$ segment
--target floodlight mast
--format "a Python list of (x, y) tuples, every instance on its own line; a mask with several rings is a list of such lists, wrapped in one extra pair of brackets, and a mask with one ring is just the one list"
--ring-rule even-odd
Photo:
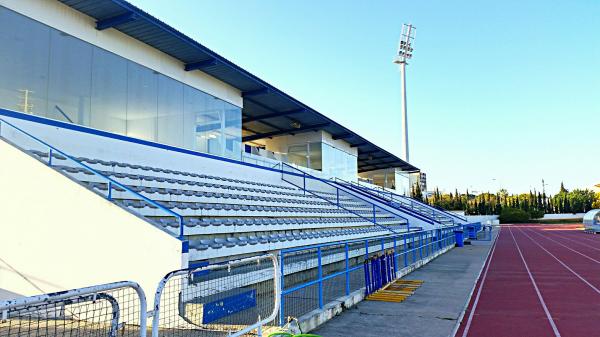
[(416, 28), (411, 24), (404, 24), (402, 30), (397, 53), (397, 54), (393, 62), (399, 65), (401, 77), (401, 100), (402, 126), (403, 154), (405, 162), (409, 162), (408, 124), (407, 115), (406, 81), (406, 68), (407, 60), (412, 58), (412, 53), (413, 51), (412, 44), (415, 38)]

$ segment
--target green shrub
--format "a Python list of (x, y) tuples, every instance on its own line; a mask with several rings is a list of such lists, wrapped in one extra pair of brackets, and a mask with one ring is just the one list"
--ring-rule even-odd
[(539, 219), (544, 217), (545, 212), (542, 210), (533, 209), (529, 211), (531, 219)]
[(530, 218), (530, 214), (524, 210), (513, 208), (503, 208), (500, 215), (499, 214), (499, 219), (501, 223), (520, 223), (527, 222)]

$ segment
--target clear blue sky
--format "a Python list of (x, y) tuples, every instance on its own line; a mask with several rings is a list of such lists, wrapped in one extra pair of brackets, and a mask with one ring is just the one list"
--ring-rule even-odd
[(549, 0), (471, 1), (343, 1), (220, 0), (215, 1), (178, 0), (133, 0), (134, 4), (158, 17), (251, 72), (392, 152), (400, 155), (400, 104), (398, 71), (392, 62), (402, 23), (411, 21), (417, 28), (414, 57), (407, 69), (411, 162), (427, 173), (429, 186), (451, 191), (455, 188), (483, 191), (506, 188), (511, 192), (524, 192), (534, 188), (541, 189), (541, 178), (546, 179), (548, 191), (554, 193), (562, 180), (568, 188), (589, 187), (600, 181), (600, 2), (596, 0), (553, 1)]

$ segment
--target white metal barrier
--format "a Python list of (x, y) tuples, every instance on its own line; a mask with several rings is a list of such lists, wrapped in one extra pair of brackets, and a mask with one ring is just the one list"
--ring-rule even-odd
[(238, 337), (255, 330), (258, 336), (262, 336), (262, 327), (274, 321), (279, 310), (280, 292), (280, 282), (278, 261), (275, 255), (268, 254), (212, 265), (175, 271), (166, 275), (160, 282), (155, 293), (152, 328), (152, 337), (178, 337), (190, 335), (201, 337), (212, 337), (219, 336)]
[(279, 311), (281, 294), (280, 283), (280, 271), (277, 258), (273, 253), (216, 264), (196, 267), (169, 272), (159, 283), (155, 294), (153, 310), (148, 313), (145, 294), (136, 282), (119, 282), (5, 301), (0, 301), (0, 337), (52, 337), (57, 336), (80, 337), (146, 337), (147, 327), (147, 317), (152, 317), (152, 337), (181, 337), (185, 336), (204, 337), (239, 337), (255, 331), (257, 336), (262, 336), (262, 327), (274, 321)]
[(0, 337), (41, 337), (45, 336), (96, 337), (104, 336), (111, 337), (146, 337), (146, 326), (147, 308), (145, 294), (138, 284), (134, 282), (116, 282), (107, 284), (35, 296), (18, 298), (13, 300), (0, 301)]

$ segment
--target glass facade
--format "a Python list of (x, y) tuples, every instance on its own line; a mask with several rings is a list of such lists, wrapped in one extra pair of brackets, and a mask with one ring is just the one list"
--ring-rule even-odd
[(315, 170), (322, 170), (323, 165), (322, 160), (322, 149), (321, 142), (308, 142), (303, 144), (291, 145), (288, 148), (288, 158), (289, 162), (295, 164), (299, 166), (306, 167)]
[(288, 147), (288, 157), (290, 162), (299, 166), (305, 167), (316, 170), (322, 171), (323, 177), (330, 178), (336, 177), (348, 181), (357, 181), (358, 163), (357, 157), (331, 145), (324, 142), (310, 142), (305, 144), (292, 145)]
[(323, 172), (326, 177), (336, 177), (348, 181), (357, 181), (358, 163), (357, 157), (340, 149), (326, 143), (322, 143), (322, 161), (325, 163)]
[(207, 94), (155, 71), (59, 31), (0, 6), (0, 32), (0, 59), (0, 107), (156, 142), (237, 159), (241, 159), (241, 108)]

